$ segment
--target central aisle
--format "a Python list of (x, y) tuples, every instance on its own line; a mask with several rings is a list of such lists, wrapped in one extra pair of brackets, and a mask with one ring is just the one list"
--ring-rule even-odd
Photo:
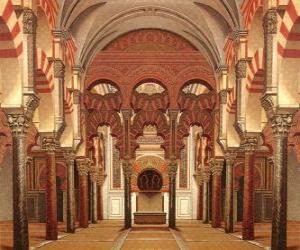
[(117, 250), (185, 250), (189, 249), (194, 250), (256, 250), (264, 248), (257, 246), (250, 242), (244, 241), (237, 237), (229, 234), (225, 234), (222, 229), (213, 229), (209, 224), (204, 224), (200, 221), (192, 221), (186, 220), (184, 221), (177, 221), (177, 231), (170, 229), (165, 225), (149, 226), (134, 225), (130, 230), (122, 230), (123, 221), (101, 221), (95, 225), (91, 225), (85, 229), (78, 229), (75, 234), (68, 234), (56, 241), (46, 242), (34, 249), (53, 250), (110, 250), (108, 249)]

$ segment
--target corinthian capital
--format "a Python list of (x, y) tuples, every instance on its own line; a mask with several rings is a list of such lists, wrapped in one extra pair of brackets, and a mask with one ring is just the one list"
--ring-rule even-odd
[(246, 152), (252, 152), (256, 149), (258, 142), (257, 137), (252, 137), (246, 136), (241, 144), (242, 149)]
[(277, 33), (277, 29), (278, 21), (277, 12), (275, 8), (270, 8), (272, 9), (267, 10), (263, 19), (263, 23), (264, 33), (267, 34), (275, 34)]
[(13, 135), (15, 135), (27, 133), (27, 130), (29, 126), (29, 121), (27, 117), (23, 112), (17, 113), (11, 112), (13, 113), (8, 113), (7, 115), (9, 127), (10, 127)]
[(30, 94), (25, 97), (27, 97), (26, 104), (26, 115), (30, 121), (33, 117), (34, 111), (36, 110), (39, 105), (40, 99), (37, 95), (33, 94)]
[(82, 176), (87, 176), (89, 174), (91, 167), (91, 160), (87, 158), (82, 158), (84, 159), (76, 159), (76, 164), (78, 172), (79, 175)]
[(220, 176), (222, 173), (224, 162), (224, 160), (222, 159), (212, 159), (210, 162), (210, 166), (211, 172), (213, 176), (216, 175)]
[(231, 165), (233, 165), (235, 160), (237, 156), (237, 152), (233, 151), (227, 151), (225, 154), (225, 156), (226, 164)]
[(59, 143), (54, 136), (42, 136), (42, 149), (47, 152), (53, 152), (57, 149), (59, 148)]
[(271, 118), (271, 126), (273, 130), (274, 135), (277, 136), (279, 135), (288, 136), (289, 130), (292, 124), (293, 118), (292, 120), (293, 116), (292, 114), (277, 114), (272, 117)]
[(26, 34), (34, 34), (36, 33), (37, 23), (37, 19), (35, 14), (33, 10), (28, 8), (25, 8), (23, 11), (23, 21), (22, 19), (23, 25), (23, 33)]

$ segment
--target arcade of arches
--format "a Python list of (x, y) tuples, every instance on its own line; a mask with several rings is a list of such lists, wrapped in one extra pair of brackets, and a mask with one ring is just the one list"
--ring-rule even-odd
[(177, 249), (252, 249), (268, 247), (273, 250), (300, 249), (300, 111), (299, 106), (300, 74), (300, 0), (171, 0), (167, 1), (155, 0), (0, 0), (0, 249), (27, 250), (31, 247), (54, 249), (151, 249)]

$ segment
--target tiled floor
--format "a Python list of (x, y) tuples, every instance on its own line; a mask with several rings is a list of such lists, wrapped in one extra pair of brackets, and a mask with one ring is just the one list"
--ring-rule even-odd
[[(293, 221), (289, 221), (287, 227), (287, 249), (290, 250), (300, 250), (300, 222)], [(271, 247), (271, 223), (256, 223), (255, 226), (255, 241), (267, 247)], [(241, 223), (239, 223), (235, 225), (236, 232), (234, 233), (240, 237), (241, 237), (242, 231), (242, 227)]]
[[(210, 226), (199, 221), (184, 220), (186, 221), (177, 221), (177, 231), (168, 229), (167, 226), (135, 226), (130, 230), (122, 230), (123, 221), (102, 221), (95, 225), (91, 225), (86, 229), (77, 229), (75, 234), (67, 234), (64, 232), (65, 228), (65, 224), (59, 223), (59, 232), (60, 240), (45, 244), (45, 224), (38, 223), (30, 224), (29, 228), (30, 234), (30, 245), (33, 250), (35, 248), (48, 250), (51, 249), (71, 250), (88, 249), (122, 249), (127, 250), (144, 249), (148, 250), (157, 249), (177, 249), (208, 250), (212, 249), (225, 250), (249, 250), (262, 249), (262, 246), (266, 247), (270, 246), (271, 224), (255, 224), (255, 239), (260, 245), (260, 247), (239, 238), (241, 233), (241, 224), (235, 225), (236, 232), (232, 235), (225, 234), (222, 229), (215, 229)], [(300, 250), (300, 222), (289, 222), (288, 227), (288, 250)], [(12, 250), (12, 223), (0, 222), (0, 250)]]

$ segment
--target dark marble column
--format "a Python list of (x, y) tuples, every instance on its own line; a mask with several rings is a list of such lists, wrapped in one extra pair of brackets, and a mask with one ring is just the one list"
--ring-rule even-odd
[(244, 240), (254, 240), (254, 166), (254, 152), (257, 145), (257, 138), (253, 137), (246, 137), (241, 146), (245, 153), (244, 172), (244, 182), (243, 205), (243, 219), (242, 236)]
[(27, 118), (21, 110), (9, 113), (8, 115), (8, 122), (12, 132), (13, 161), (13, 218), (14, 236), (13, 234), (14, 242), (14, 249), (29, 249), (28, 229), (27, 208), (27, 201), (26, 194), (27, 190), (26, 183), (26, 139), (27, 129), (29, 125), (29, 122)]
[(178, 166), (176, 159), (171, 159), (169, 163), (169, 167), (168, 171), (169, 177), (169, 227), (175, 229), (176, 227), (176, 178)]
[(57, 224), (58, 226), (57, 217), (57, 197), (56, 174), (56, 165), (55, 152), (58, 147), (58, 143), (54, 136), (55, 135), (45, 135), (42, 140), (42, 147), (45, 152), (47, 160), (47, 173), (46, 196), (46, 240), (57, 240), (58, 235), (58, 231)]
[(75, 233), (75, 197), (74, 174), (75, 156), (74, 152), (70, 151), (65, 153), (65, 157), (67, 165), (67, 214), (66, 231), (69, 233)]
[(221, 191), (222, 193), (221, 186), (221, 179), (223, 166), (224, 160), (222, 159), (215, 159), (212, 164), (211, 166), (212, 178), (213, 185), (212, 186), (212, 227), (215, 228), (221, 227), (221, 219), (222, 217), (221, 212), (221, 200), (222, 196)]
[(198, 167), (194, 176), (198, 187), (198, 191), (197, 206), (197, 220), (202, 220), (203, 206), (203, 189), (202, 191), (203, 180), (201, 172), (201, 168), (199, 167)]
[(209, 191), (210, 193), (209, 187), (210, 175), (211, 175), (210, 171), (208, 167), (205, 167), (203, 170), (202, 174), (203, 178), (203, 212), (203, 216), (202, 220), (204, 224), (208, 224), (209, 222), (209, 217), (210, 219), (209, 212)]
[(93, 224), (97, 224), (98, 220), (98, 205), (97, 186), (97, 182), (99, 178), (99, 168), (92, 166), (90, 173), (91, 185), (91, 200), (92, 198), (91, 205), (92, 203), (91, 212), (91, 221)]
[(233, 216), (233, 169), (234, 161), (236, 157), (236, 153), (230, 152), (226, 152), (225, 156), (226, 164), (226, 181), (225, 202), (225, 233), (233, 233), (234, 229)]
[(124, 178), (124, 202), (125, 202), (124, 206), (125, 212), (125, 226), (124, 224), (125, 229), (126, 229), (130, 228), (132, 223), (131, 212), (131, 181), (132, 169), (132, 165), (131, 161), (127, 158), (123, 160), (123, 165), (122, 163)]
[(286, 241), (287, 234), (286, 230), (287, 218), (287, 161), (288, 139), (288, 133), (290, 128), (292, 124), (292, 115), (288, 114), (277, 114), (272, 117), (271, 121), (273, 132), (275, 139), (275, 153), (274, 171), (273, 190), (273, 208), (272, 231), (272, 237), (271, 250), (285, 250), (287, 242)]
[(79, 176), (79, 226), (83, 228), (87, 228), (89, 223), (88, 208), (88, 176), (90, 168), (90, 160), (88, 159), (76, 159), (77, 163), (77, 167)]

